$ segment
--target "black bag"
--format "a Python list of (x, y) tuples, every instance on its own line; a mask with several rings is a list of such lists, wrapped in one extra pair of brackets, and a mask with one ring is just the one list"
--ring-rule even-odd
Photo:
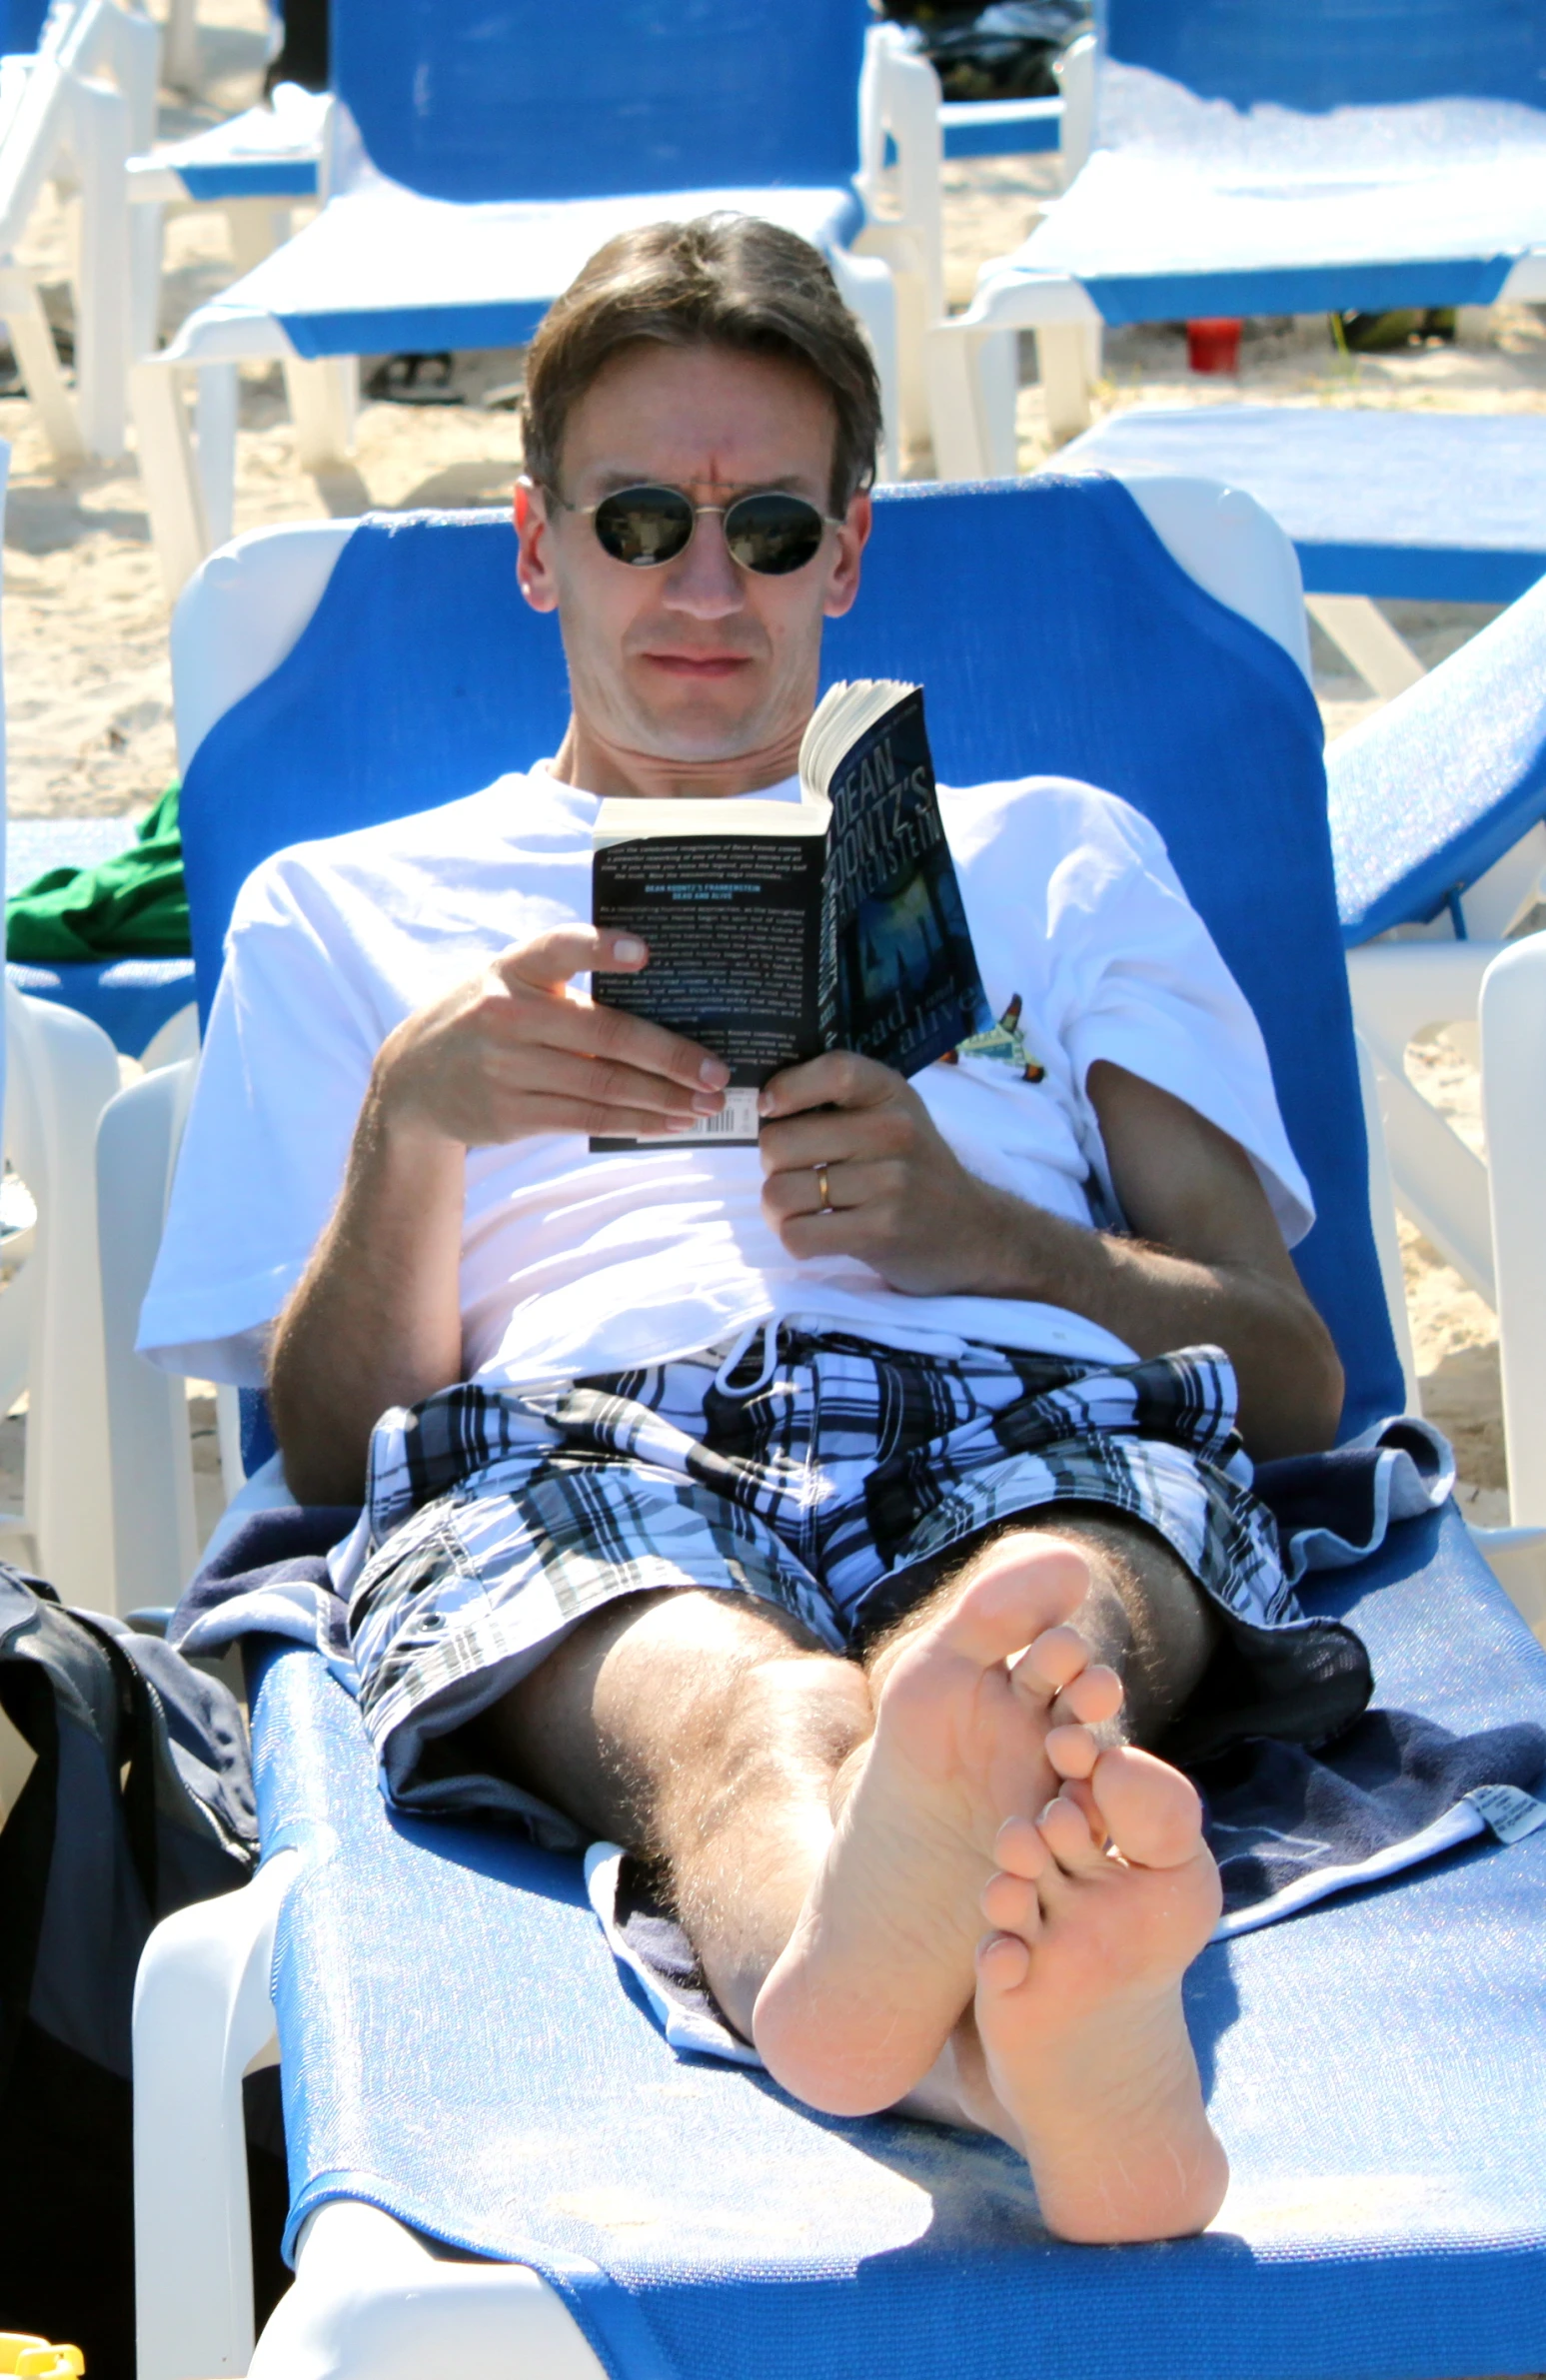
[[(91, 2380), (134, 2380), (131, 1997), (139, 1958), (153, 1924), (181, 1906), (244, 1884), (257, 1862), (257, 1830), (243, 1714), (230, 1690), (161, 1643), (107, 1616), (62, 1609), (50, 1588), (0, 1564), (0, 1704), (36, 1759), (0, 1834), (0, 2327), (80, 2345)], [(285, 2216), (283, 2163), (263, 2152), (251, 2158), (255, 2210), (270, 2238)], [(262, 2295), (275, 2295), (272, 2247)]]

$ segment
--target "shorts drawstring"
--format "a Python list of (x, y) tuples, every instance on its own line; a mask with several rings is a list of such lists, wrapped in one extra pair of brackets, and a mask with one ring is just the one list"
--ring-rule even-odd
[[(733, 1398), (744, 1398), (758, 1393), (772, 1380), (776, 1364), (778, 1322), (776, 1316), (769, 1316), (744, 1328), (733, 1341), (725, 1358), (714, 1376), (714, 1386), (720, 1393)], [(762, 1363), (756, 1378), (748, 1384), (736, 1385), (731, 1378), (760, 1334), (763, 1341)]]

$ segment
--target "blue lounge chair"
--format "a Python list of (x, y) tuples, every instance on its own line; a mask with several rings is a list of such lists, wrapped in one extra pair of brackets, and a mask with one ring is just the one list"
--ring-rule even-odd
[[(194, 997), (192, 961), (185, 958), (132, 957), (101, 961), (7, 962), (7, 975), (13, 987), (27, 996), (75, 1008), (101, 1026), (121, 1052), (140, 1059), (165, 1026), (190, 1006)], [(22, 819), (9, 820), (6, 848), (5, 886), (8, 898), (51, 867), (89, 867), (118, 853), (131, 838), (122, 818)]]
[[(330, 197), (319, 218), (260, 267), (191, 316), (165, 354), (136, 368), (141, 461), (163, 565), (174, 593), (203, 555), (230, 535), (236, 364), (244, 359), (285, 361), (305, 467), (336, 461), (349, 447), (355, 360), (363, 353), (523, 346), (591, 253), (628, 226), (725, 207), (768, 215), (819, 245), (872, 340), (895, 434), (896, 332), (890, 269), (881, 257), (853, 253), (866, 216), (858, 193), (860, 76), (867, 17), (864, 0), (784, 0), (773, 14), (756, 0), (663, 14), (650, 0), (619, 0), (600, 40), (593, 19), (528, 0), (449, 0), (432, 10), (397, 1), (339, 13), (334, 30), (333, 78), (349, 105), (335, 114), (324, 178)], [(200, 371), (200, 456), (195, 470), (175, 385), (182, 365)]]
[(1295, 544), (1311, 612), (1379, 694), (1393, 697), (1422, 676), (1422, 662), (1373, 604), (1375, 598), (1508, 604), (1546, 573), (1546, 421), (1530, 415), (1416, 414), (1334, 408), (1226, 405), (1194, 408), (1138, 408), (1115, 414), (1059, 451), (1057, 470), (1192, 473), (1245, 489), (1273, 515)]
[[(1421, 2380), (1539, 2368), (1546, 2353), (1546, 2211), (1535, 2082), (1546, 1991), (1536, 1947), (1546, 1831), (1208, 1950), (1192, 1975), (1190, 2013), (1237, 2181), (1215, 2229), (1190, 2243), (1095, 2253), (1046, 2239), (1017, 2161), (994, 2143), (887, 2121), (841, 2124), (798, 2109), (759, 2074), (674, 2055), (618, 1977), (584, 1901), (578, 1868), (483, 1830), (389, 1816), (352, 1704), (312, 1651), (292, 1645), (257, 1662), (252, 1705), (266, 1862), (252, 1890), (188, 1913), (158, 1934), (140, 1975), (137, 2064), (140, 2380), (244, 2369), (252, 2333), (239, 2078), (279, 2042), (299, 2278), (256, 2349), (252, 2380), (408, 2380), (426, 2369), (660, 2380), (849, 2380), (857, 2369), (1136, 2380)], [(1150, 812), (1262, 1020), (1286, 1117), (1321, 1211), (1300, 1262), (1348, 1365), (1348, 1429), (1400, 1406), (1402, 1391), (1370, 1225), (1364, 1141), (1326, 830), (1319, 726), (1285, 606), (1277, 640), (1180, 568), (1152, 521), (1222, 589), (1227, 563), (1201, 564), (1205, 506), (1222, 515), (1221, 553), (1264, 521), (1246, 500), (1195, 490), (1189, 538), (1180, 497), (1093, 481), (892, 493), (881, 501), (860, 603), (828, 636), (827, 669), (920, 675), (942, 774), (960, 781), (1044, 767), (1106, 782)], [(506, 524), (490, 518), (365, 524), (348, 537), (289, 655), (210, 726), (186, 773), (185, 828), (201, 983), (213, 990), (222, 923), (246, 868), (296, 833), (345, 827), (468, 790), (557, 737), (567, 708), (555, 625), (520, 608)], [(1316, 1593), (1370, 1642), (1381, 1696), (1461, 1731), (1546, 1710), (1546, 1665), (1448, 1511), (1398, 1529), (1374, 1565)], [(160, 1076), (109, 1111), (105, 1144), (174, 1093)]]
[(1243, 0), (1224, 9), (1205, 0), (1107, 0), (1097, 69), (1094, 147), (1078, 178), (1017, 253), (984, 270), (972, 307), (931, 341), (935, 455), (942, 477), (1013, 468), (1011, 380), (1000, 359), (1006, 336), (1035, 329), (1051, 428), (1060, 436), (1088, 427), (1087, 351), (1100, 323), (1478, 304), (1546, 297), (1546, 22), (1518, 0), (1432, 0), (1418, 14), (1352, 0)]

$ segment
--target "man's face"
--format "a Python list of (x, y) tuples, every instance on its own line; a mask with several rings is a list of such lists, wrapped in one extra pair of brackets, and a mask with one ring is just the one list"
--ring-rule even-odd
[[(869, 527), (868, 499), (857, 497), (808, 565), (781, 577), (750, 573), (731, 559), (719, 517), (702, 516), (686, 552), (667, 564), (640, 569), (605, 553), (590, 521), (523, 490), (517, 506), (522, 591), (536, 609), (559, 611), (571, 681), (581, 781), (591, 790), (662, 789), (660, 764), (684, 763), (686, 787), (703, 777), (705, 790), (747, 789), (788, 773), (815, 696), (822, 618), (845, 612), (857, 592), (859, 555)], [(656, 483), (687, 491), (697, 505), (725, 505), (751, 490), (779, 489), (800, 495), (827, 514), (835, 423), (831, 401), (815, 377), (786, 362), (709, 347), (678, 349), (642, 345), (619, 354), (574, 407), (567, 426), (558, 490), (568, 506), (586, 507), (627, 486)], [(726, 767), (746, 784), (718, 781)]]

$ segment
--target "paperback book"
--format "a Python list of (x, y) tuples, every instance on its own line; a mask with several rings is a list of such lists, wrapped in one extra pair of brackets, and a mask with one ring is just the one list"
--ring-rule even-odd
[[(595, 831), (592, 920), (599, 927), (644, 938), (652, 955), (640, 974), (596, 973), (593, 996), (691, 1037), (724, 1058), (732, 1070), (724, 1111), (664, 1140), (752, 1144), (758, 1137), (757, 1091), (774, 1072), (830, 1049), (850, 1049), (910, 1076), (992, 1025), (939, 809), (919, 688), (888, 679), (834, 684), (814, 713), (800, 745), (800, 801), (612, 799), (602, 802)], [(610, 1136), (591, 1140), (597, 1151), (656, 1144)]]

